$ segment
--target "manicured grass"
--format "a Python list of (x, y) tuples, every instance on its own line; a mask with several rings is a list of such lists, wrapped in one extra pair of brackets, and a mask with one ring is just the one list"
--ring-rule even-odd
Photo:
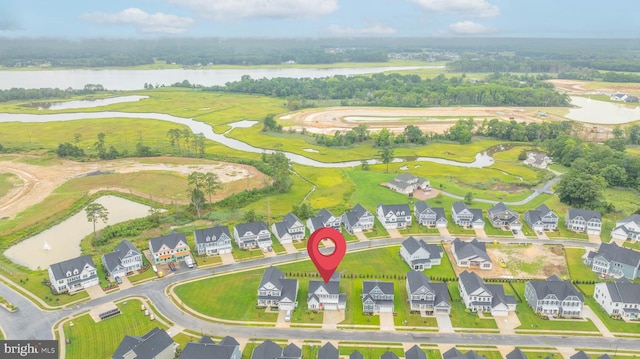
[(157, 273), (155, 273), (151, 267), (151, 265), (148, 261), (146, 257), (147, 256), (142, 256), (144, 265), (149, 266), (147, 270), (141, 273), (132, 275), (128, 277), (128, 278), (131, 283), (135, 283), (141, 281), (152, 278), (157, 277)]
[(0, 173), (0, 198), (1, 198), (8, 193), (7, 192), (13, 188), (13, 187), (22, 185), (22, 181), (15, 175), (11, 173)]
[(248, 359), (252, 357), (253, 351), (260, 343), (247, 343), (244, 348), (242, 354), (242, 359)]
[(390, 236), (389, 235), (387, 231), (384, 227), (382, 223), (376, 218), (374, 220), (374, 229), (370, 230), (364, 232), (366, 237), (370, 239), (375, 238), (386, 237)]
[[(117, 348), (125, 335), (140, 336), (145, 334), (155, 327), (167, 328), (157, 321), (151, 321), (140, 309), (141, 302), (137, 299), (133, 299), (116, 305), (121, 309), (122, 314), (116, 316), (97, 323), (87, 314), (73, 319), (73, 328), (68, 321), (64, 326), (65, 337), (70, 338), (71, 344), (66, 344), (66, 357), (82, 359), (87, 358), (109, 358)], [(59, 345), (65, 345), (62, 341)]]
[(408, 296), (405, 285), (406, 281), (396, 281), (395, 284), (394, 310), (396, 314), (394, 317), (394, 324), (397, 326), (420, 327), (437, 327), (437, 320), (433, 317), (422, 317), (420, 313), (410, 313), (410, 306), (408, 300)]
[(519, 296), (516, 297), (518, 301), (516, 311), (521, 324), (522, 325), (516, 329), (527, 330), (547, 330), (570, 331), (597, 331), (596, 327), (588, 318), (586, 321), (562, 319), (564, 320), (545, 320), (540, 318), (526, 302), (524, 295), (525, 286), (525, 282), (510, 282), (511, 286)]
[(321, 346), (320, 344), (316, 344), (314, 345), (303, 345), (302, 350), (302, 357), (305, 358), (317, 358), (317, 354)]
[[(418, 225), (420, 224), (413, 218), (411, 226), (405, 229), (398, 230), (402, 235), (413, 235), (417, 236), (426, 235), (438, 235), (439, 233), (438, 228), (431, 228), (424, 226)], [(413, 207), (411, 210), (413, 211)]]
[(291, 324), (300, 323), (309, 323), (322, 325), (323, 321), (323, 317), (324, 315), (323, 311), (311, 311), (307, 309), (307, 305), (306, 301), (308, 294), (308, 289), (309, 281), (305, 278), (298, 278), (298, 283), (299, 287), (298, 292), (298, 307), (293, 310), (291, 317)]
[(524, 354), (530, 359), (545, 359), (548, 357), (553, 358), (551, 359), (558, 358), (562, 358), (562, 356), (560, 353), (556, 352), (542, 351), (544, 352), (532, 351), (523, 351)]
[(594, 285), (580, 285), (580, 287), (584, 293), (585, 305), (588, 305), (592, 310), (602, 321), (611, 332), (634, 333), (640, 333), (640, 322), (628, 322), (611, 318), (596, 301), (593, 297)]
[(577, 248), (565, 247), (565, 256), (566, 258), (570, 276), (572, 280), (587, 281), (599, 281), (598, 275), (592, 271), (590, 267), (585, 264), (584, 263), (581, 257), (583, 256), (585, 252), (583, 248)]
[(453, 328), (498, 328), (494, 318), (480, 318), (477, 313), (469, 312), (462, 301), (458, 287), (458, 282), (446, 282), (449, 290), (451, 302), (451, 320)]
[(373, 346), (344, 346), (342, 345), (338, 347), (340, 356), (347, 356), (351, 355), (354, 351), (358, 351), (362, 354), (364, 358), (380, 358), (385, 352), (390, 351), (397, 355), (399, 357), (404, 357), (404, 350), (400, 347), (389, 347), (381, 346), (383, 347)]
[(272, 223), (280, 220), (288, 213), (292, 211), (292, 207), (294, 204), (301, 203), (304, 198), (312, 189), (312, 185), (304, 181), (297, 176), (293, 175), (291, 177), (293, 184), (290, 192), (272, 195), (260, 199), (242, 208), (244, 212), (248, 211), (252, 209), (259, 215), (263, 217), (267, 223)]
[(297, 164), (292, 166), (296, 172), (314, 184), (316, 188), (306, 201), (317, 211), (323, 208), (327, 208), (336, 216), (340, 216), (345, 212), (346, 208), (345, 204), (356, 188), (354, 183), (349, 178), (346, 173), (353, 170), (330, 168), (319, 169), (314, 167), (298, 165)]
[[(346, 295), (346, 299), (345, 320), (339, 324), (373, 325), (378, 326), (380, 323), (380, 319), (378, 315), (364, 315), (362, 302), (361, 298), (362, 294), (362, 279), (352, 279), (350, 280), (341, 280), (340, 287)], [(395, 284), (394, 290), (398, 287)]]
[(409, 203), (409, 197), (405, 195), (398, 193), (380, 185), (380, 184), (388, 181), (396, 176), (396, 174), (387, 174), (370, 171), (352, 170), (345, 172), (355, 191), (353, 193), (346, 203), (347, 209), (350, 209), (357, 204), (360, 204), (375, 216), (378, 204), (402, 204)]

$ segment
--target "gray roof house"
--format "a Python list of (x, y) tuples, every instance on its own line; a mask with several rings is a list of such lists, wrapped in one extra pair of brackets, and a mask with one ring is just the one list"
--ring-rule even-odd
[[(583, 351), (578, 351), (577, 353), (569, 357), (571, 359), (591, 359), (591, 357)], [(596, 358), (599, 359), (611, 359), (609, 355), (607, 354), (603, 354)]]
[(252, 222), (239, 224), (234, 227), (234, 237), (239, 248), (243, 249), (258, 248), (264, 249), (272, 246), (271, 234), (267, 225), (264, 221), (259, 221), (257, 222)]
[(256, 347), (255, 347), (251, 356), (251, 359), (300, 359), (302, 355), (302, 352), (300, 348), (294, 344), (290, 344), (283, 348), (279, 345), (270, 340), (265, 340), (265, 341)]
[(269, 306), (278, 307), (279, 310), (292, 310), (296, 307), (297, 303), (298, 282), (297, 279), (286, 279), (284, 274), (276, 268), (271, 266), (264, 271), (264, 273), (258, 288), (257, 307), (265, 307)]
[(311, 234), (312, 233), (320, 228), (329, 227), (341, 232), (342, 230), (341, 226), (342, 222), (342, 216), (335, 217), (331, 212), (326, 209), (321, 209), (316, 217), (312, 217), (307, 220), (307, 226), (310, 230)]
[(629, 239), (637, 241), (640, 240), (640, 214), (634, 214), (630, 216), (616, 222), (616, 225), (612, 231), (611, 235), (613, 239), (617, 239), (624, 240)]
[(506, 355), (506, 359), (528, 359), (528, 356), (522, 352), (522, 350), (518, 348), (515, 348), (515, 349)]
[(473, 209), (468, 207), (462, 202), (454, 202), (452, 205), (452, 216), (455, 224), (459, 226), (468, 227), (475, 229), (483, 229), (485, 224), (482, 218), (482, 209)]
[(296, 215), (292, 213), (288, 213), (283, 219), (283, 221), (274, 223), (272, 225), (272, 231), (280, 243), (292, 243), (293, 240), (300, 241), (304, 239), (305, 235), (306, 228), (304, 224)]
[(443, 254), (443, 250), (441, 246), (434, 244), (426, 244), (423, 239), (418, 240), (411, 236), (402, 242), (400, 249), (400, 254), (404, 261), (413, 269), (421, 271), (430, 268), (434, 265), (440, 265)]
[(601, 282), (595, 284), (594, 294), (594, 298), (609, 315), (615, 317), (619, 317), (625, 320), (636, 320), (640, 319), (640, 283), (633, 283), (627, 280), (619, 280), (615, 282)]
[(410, 173), (406, 172), (398, 175), (393, 179), (386, 183), (387, 187), (397, 192), (404, 194), (411, 194), (417, 189), (421, 189), (424, 191), (428, 191), (431, 189), (429, 181), (421, 177), (414, 176)]
[(194, 231), (195, 244), (198, 255), (212, 255), (223, 254), (232, 252), (232, 238), (228, 226), (224, 226), (216, 225), (215, 227), (197, 230)]
[(528, 158), (524, 160), (525, 163), (538, 168), (546, 169), (549, 163), (551, 163), (551, 159), (546, 155), (542, 153), (534, 152), (528, 152), (527, 157)]
[(179, 359), (198, 359), (205, 358), (228, 359), (241, 359), (242, 355), (239, 343), (234, 338), (226, 337), (219, 343), (215, 343), (210, 337), (203, 336), (198, 342), (188, 342), (180, 354)]
[(459, 238), (455, 238), (452, 247), (452, 253), (458, 267), (463, 267), (467, 268), (476, 266), (483, 270), (492, 270), (492, 263), (491, 259), (487, 253), (485, 243), (480, 242), (475, 239), (469, 242), (462, 242)]
[(527, 281), (525, 285), (525, 297), (530, 307), (537, 313), (547, 316), (581, 317), (584, 302), (583, 297), (573, 286), (569, 281), (563, 281), (558, 276), (554, 275), (544, 280)]
[(168, 235), (149, 239), (149, 248), (155, 264), (179, 261), (190, 255), (190, 249), (184, 233), (175, 232)]
[(175, 356), (177, 345), (164, 329), (156, 327), (149, 332), (142, 336), (125, 336), (113, 355), (111, 359), (130, 359), (134, 358), (157, 359), (173, 359)]
[(399, 357), (394, 353), (388, 350), (386, 352), (381, 355), (380, 359), (399, 359)]
[(631, 249), (620, 247), (613, 241), (609, 243), (601, 243), (597, 252), (590, 252), (585, 259), (585, 264), (591, 266), (592, 270), (603, 275), (617, 278), (624, 277), (633, 280), (640, 275), (640, 253)]
[(52, 289), (57, 293), (62, 293), (67, 292), (72, 293), (80, 291), (95, 285), (99, 285), (99, 279), (97, 275), (96, 267), (90, 255), (86, 255), (52, 264), (47, 268)]
[(317, 355), (317, 359), (338, 359), (339, 357), (339, 352), (337, 348), (333, 346), (330, 342), (328, 342), (320, 348)]
[(372, 214), (359, 204), (357, 204), (353, 209), (349, 211), (344, 213), (342, 217), (342, 221), (348, 233), (352, 234), (356, 232), (361, 232), (365, 230), (372, 229), (374, 226), (374, 217)]
[(423, 226), (440, 228), (441, 227), (446, 228), (448, 223), (443, 207), (432, 207), (424, 201), (419, 201), (414, 203), (414, 215), (418, 223)]
[(364, 359), (364, 356), (357, 350), (356, 350), (350, 354), (349, 359)]
[(493, 226), (496, 228), (508, 230), (520, 230), (522, 227), (522, 223), (519, 219), (519, 214), (514, 211), (509, 209), (503, 202), (499, 202), (489, 209), (487, 211), (487, 216)]
[(534, 210), (529, 210), (524, 213), (524, 221), (528, 224), (530, 228), (537, 232), (545, 231), (550, 231), (557, 230), (557, 228), (559, 217), (543, 203)]
[(405, 359), (427, 359), (426, 353), (417, 345), (415, 345), (406, 351), (405, 352)]
[(442, 354), (443, 359), (487, 359), (487, 357), (482, 355), (477, 354), (475, 351), (471, 350), (464, 354), (456, 348), (454, 347)]
[(516, 301), (514, 296), (505, 294), (503, 285), (499, 284), (486, 284), (475, 272), (469, 272), (465, 270), (459, 276), (459, 280), (458, 284), (461, 297), (463, 302), (468, 309), (473, 312), (490, 312), (492, 316), (507, 316), (509, 311), (515, 311), (516, 307)]
[(592, 210), (582, 209), (570, 208), (565, 219), (565, 222), (567, 229), (577, 232), (586, 232), (587, 234), (600, 235), (602, 224), (601, 216), (600, 213)]
[(309, 280), (308, 290), (307, 307), (311, 310), (344, 310), (346, 307), (346, 293), (339, 293), (339, 285), (340, 277), (339, 273), (334, 273), (328, 283), (321, 280)]
[(142, 255), (132, 243), (127, 240), (122, 240), (115, 248), (113, 252), (102, 255), (102, 263), (106, 273), (112, 278), (125, 276), (129, 273), (141, 269), (143, 266), (143, 262)]
[(450, 314), (451, 307), (448, 289), (446, 283), (432, 283), (426, 275), (422, 272), (412, 270), (407, 273), (406, 280), (406, 287), (411, 311), (420, 311), (429, 314)]
[(362, 281), (362, 296), (363, 312), (366, 313), (371, 314), (383, 312), (394, 312), (394, 286), (393, 282), (383, 282), (375, 280), (376, 281)]
[(410, 208), (408, 204), (403, 204), (389, 205), (379, 204), (376, 209), (377, 217), (386, 229), (402, 228), (406, 228), (411, 226), (412, 220), (412, 214)]

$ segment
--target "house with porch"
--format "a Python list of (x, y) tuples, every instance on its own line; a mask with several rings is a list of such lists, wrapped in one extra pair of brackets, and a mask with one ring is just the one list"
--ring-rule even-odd
[(433, 228), (446, 228), (448, 223), (445, 213), (444, 208), (440, 207), (432, 207), (424, 201), (419, 201), (414, 204), (414, 215), (416, 220), (420, 225)]
[(362, 206), (358, 203), (353, 209), (349, 211), (344, 213), (342, 217), (342, 222), (345, 226), (345, 230), (350, 234), (352, 234), (366, 230), (372, 229), (374, 226), (374, 216)]
[(232, 240), (231, 235), (227, 226), (216, 225), (215, 227), (202, 229), (194, 231), (195, 245), (198, 255), (208, 255), (206, 256), (232, 253)]
[(165, 330), (156, 327), (142, 336), (134, 336), (126, 335), (112, 356), (112, 359), (152, 358), (155, 359), (171, 359), (175, 358), (176, 352), (178, 346), (168, 334)]
[(258, 221), (256, 222), (243, 223), (234, 226), (234, 237), (239, 248), (244, 249), (260, 248), (264, 250), (267, 248), (272, 246), (271, 234), (267, 225), (264, 221)]
[(283, 219), (283, 221), (279, 222), (273, 223), (272, 228), (273, 233), (280, 243), (292, 243), (293, 240), (300, 241), (304, 239), (305, 235), (306, 228), (304, 224), (296, 215), (292, 213), (288, 213)]
[(394, 312), (394, 282), (384, 282), (376, 280), (374, 281), (362, 281), (362, 296), (363, 312), (366, 314), (377, 314), (383, 312)]
[(490, 312), (492, 316), (507, 316), (509, 311), (515, 311), (516, 307), (516, 301), (514, 296), (505, 294), (503, 284), (487, 284), (474, 272), (469, 272), (465, 270), (459, 276), (459, 280), (458, 285), (461, 298), (467, 309), (473, 312)]
[(121, 277), (138, 270), (143, 267), (143, 260), (142, 255), (132, 243), (127, 240), (122, 240), (115, 248), (113, 252), (102, 255), (102, 261), (103, 267), (108, 276), (114, 280), (117, 277)]
[(522, 223), (519, 219), (519, 214), (514, 211), (509, 209), (503, 202), (499, 202), (489, 209), (487, 211), (487, 216), (494, 228), (502, 229), (507, 230), (521, 230), (522, 226)]
[(155, 264), (159, 264), (179, 261), (190, 255), (190, 248), (188, 244), (184, 233), (175, 232), (168, 235), (160, 237), (152, 238), (149, 241), (149, 249)]
[(640, 253), (631, 249), (620, 247), (613, 241), (609, 243), (601, 243), (597, 252), (590, 252), (585, 259), (585, 264), (589, 265), (593, 271), (602, 275), (615, 278), (619, 278), (624, 277), (630, 280), (636, 279), (640, 274)]
[(456, 225), (474, 229), (484, 229), (485, 222), (482, 218), (482, 210), (477, 208), (470, 208), (462, 202), (454, 202), (452, 206), (452, 215), (454, 222)]
[(67, 292), (72, 293), (78, 292), (95, 285), (99, 285), (99, 280), (96, 267), (90, 255), (85, 255), (49, 265), (48, 271), (51, 288), (58, 294)]
[(486, 250), (486, 244), (475, 239), (468, 242), (465, 242), (455, 237), (451, 249), (457, 266), (466, 268), (477, 267), (482, 270), (492, 270), (492, 261)]
[(346, 293), (339, 293), (339, 286), (340, 276), (338, 273), (334, 273), (328, 283), (321, 280), (310, 280), (308, 286), (309, 290), (308, 291), (307, 306), (309, 310), (344, 310), (346, 307)]
[(412, 214), (408, 204), (404, 204), (388, 205), (381, 204), (377, 206), (376, 211), (378, 220), (381, 222), (386, 229), (400, 229), (410, 227), (412, 222)]
[(397, 192), (408, 195), (413, 193), (417, 189), (421, 189), (424, 191), (429, 191), (431, 188), (430, 183), (431, 182), (421, 177), (416, 177), (410, 173), (406, 172), (398, 175), (393, 179), (386, 183), (387, 187)]
[(434, 265), (440, 265), (443, 254), (443, 250), (441, 246), (434, 244), (428, 244), (422, 239), (418, 240), (412, 236), (411, 236), (402, 242), (400, 249), (400, 254), (403, 259), (412, 269), (420, 271), (431, 268)]
[(426, 275), (422, 272), (412, 270), (407, 273), (406, 282), (406, 288), (411, 311), (417, 311), (424, 312), (428, 315), (439, 314), (450, 314), (451, 307), (448, 289), (446, 283), (432, 283)]
[(619, 317), (625, 320), (640, 320), (640, 283), (633, 283), (625, 279), (614, 282), (604, 282), (596, 283), (593, 297), (601, 306), (604, 311), (609, 315), (613, 317)]
[(284, 274), (272, 265), (265, 270), (257, 291), (257, 307), (276, 307), (280, 310), (293, 310), (297, 305), (298, 279), (286, 279)]
[(342, 216), (334, 216), (331, 212), (326, 209), (321, 209), (318, 213), (316, 217), (312, 217), (307, 220), (306, 224), (310, 231), (312, 233), (321, 228), (326, 228), (324, 227), (332, 228), (340, 232), (343, 230), (341, 226), (342, 222)]
[(630, 216), (616, 222), (616, 225), (612, 231), (611, 235), (613, 239), (626, 240), (628, 239), (636, 241), (640, 240), (640, 214), (634, 214)]
[(569, 281), (565, 281), (554, 275), (544, 280), (535, 280), (526, 282), (525, 287), (525, 297), (528, 304), (535, 312), (542, 315), (556, 317), (560, 316), (565, 317), (581, 317), (584, 300), (582, 294), (577, 291)]
[(534, 210), (529, 210), (524, 213), (524, 221), (528, 224), (530, 228), (537, 232), (548, 231), (552, 231), (557, 230), (558, 223), (559, 217), (543, 203)]
[(598, 235), (601, 233), (602, 221), (600, 213), (592, 210), (582, 209), (570, 208), (565, 219), (567, 229), (576, 232), (586, 232), (587, 234)]

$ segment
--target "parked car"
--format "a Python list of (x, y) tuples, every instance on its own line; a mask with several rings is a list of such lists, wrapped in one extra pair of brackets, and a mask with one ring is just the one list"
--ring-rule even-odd
[(119, 277), (121, 276), (117, 276), (116, 275), (115, 280), (117, 284), (122, 284), (122, 279)]
[(285, 318), (283, 319), (287, 322), (289, 322), (291, 318), (291, 310), (289, 310), (285, 313)]

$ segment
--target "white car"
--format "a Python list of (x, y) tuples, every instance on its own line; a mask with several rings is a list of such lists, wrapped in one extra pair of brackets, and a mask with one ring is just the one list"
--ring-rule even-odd
[(285, 313), (285, 318), (283, 319), (287, 322), (289, 322), (291, 318), (291, 310), (289, 310)]

